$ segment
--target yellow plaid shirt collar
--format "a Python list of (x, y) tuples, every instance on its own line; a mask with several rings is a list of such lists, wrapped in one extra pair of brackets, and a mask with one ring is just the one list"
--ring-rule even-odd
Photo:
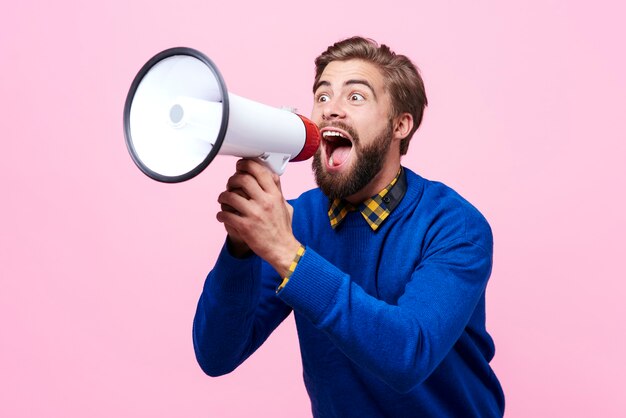
[(331, 227), (334, 229), (338, 227), (345, 218), (349, 212), (354, 211), (358, 209), (371, 228), (376, 231), (383, 222), (397, 205), (403, 196), (406, 189), (405, 181), (401, 181), (401, 190), (394, 194), (390, 193), (399, 180), (404, 180), (402, 166), (396, 176), (388, 186), (387, 186), (376, 195), (364, 201), (357, 207), (346, 201), (338, 198), (333, 200), (328, 211)]

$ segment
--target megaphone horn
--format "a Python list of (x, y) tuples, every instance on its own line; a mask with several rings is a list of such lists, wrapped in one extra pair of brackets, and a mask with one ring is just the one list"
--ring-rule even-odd
[(180, 47), (165, 50), (152, 57), (139, 71), (132, 83), (126, 99), (124, 110), (124, 131), (127, 146), (133, 160), (143, 173), (157, 181), (173, 183), (191, 179), (205, 169), (218, 154), (257, 159), (279, 174), (283, 173), (287, 162), (305, 160), (313, 156), (319, 145), (320, 134), (316, 125), (305, 117), (284, 109), (279, 109), (228, 93), (225, 82), (214, 63), (204, 54), (192, 48)]

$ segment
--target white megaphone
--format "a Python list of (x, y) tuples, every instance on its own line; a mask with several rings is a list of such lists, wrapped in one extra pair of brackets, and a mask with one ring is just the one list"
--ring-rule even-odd
[(133, 81), (125, 103), (124, 114), (124, 132), (128, 149), (135, 163), (143, 172), (154, 180), (171, 183), (185, 181), (195, 176), (207, 167), (217, 154), (229, 155), (257, 159), (265, 164), (278, 174), (282, 174), (288, 161), (303, 161), (313, 156), (319, 145), (320, 135), (317, 126), (306, 118), (290, 111), (269, 106), (228, 93), (223, 79), (217, 68), (209, 58), (200, 52), (191, 48), (179, 47), (163, 51), (151, 58), (141, 69)]

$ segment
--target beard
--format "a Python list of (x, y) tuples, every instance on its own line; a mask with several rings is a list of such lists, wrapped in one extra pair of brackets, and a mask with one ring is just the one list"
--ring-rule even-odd
[(382, 169), (392, 141), (393, 129), (393, 124), (390, 120), (387, 126), (368, 146), (362, 146), (356, 132), (348, 126), (338, 123), (332, 124), (349, 132), (353, 140), (353, 149), (356, 159), (349, 171), (339, 174), (331, 174), (325, 171), (322, 154), (323, 149), (319, 148), (314, 156), (312, 166), (317, 184), (324, 194), (331, 200), (338, 198), (345, 198), (358, 192), (371, 182)]

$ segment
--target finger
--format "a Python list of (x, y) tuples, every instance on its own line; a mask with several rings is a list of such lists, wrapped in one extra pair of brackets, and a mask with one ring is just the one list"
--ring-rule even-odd
[(240, 223), (241, 217), (232, 212), (226, 211), (221, 211), (216, 213), (216, 219), (225, 226), (227, 232), (232, 231), (237, 231), (237, 227)]
[(217, 201), (222, 205), (230, 208), (227, 212), (237, 213), (245, 215), (249, 212), (250, 201), (246, 198), (237, 193), (229, 191), (226, 191), (221, 193), (218, 197)]
[(278, 174), (274, 173), (272, 173), (272, 179), (274, 182), (274, 183), (278, 188), (278, 189), (282, 190), (281, 184), (280, 177)]
[(247, 247), (246, 240), (246, 233), (249, 233), (249, 227), (250, 223), (246, 219), (229, 212), (221, 211), (216, 214), (216, 218), (219, 222), (223, 224), (227, 232), (234, 242), (240, 244), (244, 243)]
[(246, 199), (250, 200), (250, 197), (243, 189), (239, 188), (235, 188), (231, 190), (230, 191), (239, 195)]
[(233, 192), (236, 190), (240, 191), (237, 193), (243, 193), (242, 196), (251, 199), (258, 199), (264, 192), (260, 185), (258, 183), (256, 179), (249, 173), (242, 172), (234, 175), (229, 178), (226, 185), (227, 190)]
[(273, 192), (277, 191), (277, 188), (273, 178), (273, 172), (267, 167), (256, 161), (248, 159), (242, 159), (237, 162), (237, 170), (248, 173), (254, 177), (261, 188), (266, 192)]
[(243, 191), (243, 189), (238, 188), (234, 188), (230, 190), (227, 190), (228, 192), (235, 193), (247, 200), (250, 200), (250, 198), (248, 194)]
[(220, 207), (222, 212), (223, 211), (233, 213), (237, 215), (240, 215), (240, 213), (236, 210), (230, 206), (225, 204), (221, 204)]

